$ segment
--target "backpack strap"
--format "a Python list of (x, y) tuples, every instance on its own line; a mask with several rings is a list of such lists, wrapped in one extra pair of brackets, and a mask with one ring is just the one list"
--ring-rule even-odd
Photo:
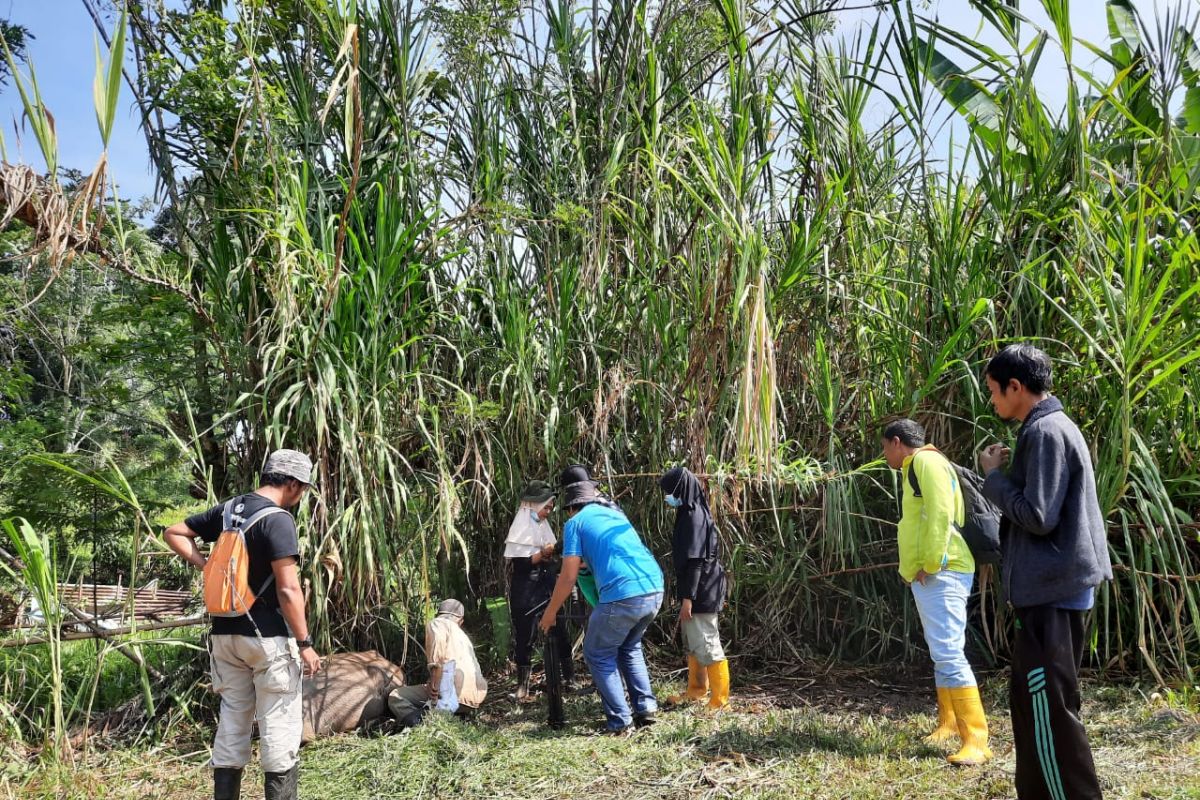
[[(265, 517), (278, 513), (287, 513), (285, 510), (277, 506), (269, 506), (258, 511), (246, 520), (241, 529), (243, 535), (254, 525)], [(274, 581), (274, 573), (272, 571), (259, 589), (255, 594), (255, 599), (258, 599)]]
[(223, 518), (222, 525), (222, 531), (233, 530), (233, 522), (232, 511), (234, 500), (237, 498), (231, 498), (225, 503), (222, 514)]
[[(923, 448), (915, 453), (910, 460), (907, 477), (909, 484), (913, 491), (914, 497), (919, 498), (923, 497), (921, 488), (917, 477), (915, 473), (915, 463), (917, 456), (927, 448)], [(928, 446), (928, 449), (941, 455), (941, 451), (937, 447)], [(953, 468), (953, 462), (950, 462)]]
[(923, 496), (919, 482), (915, 472), (915, 454), (912, 461), (910, 461), (907, 473), (908, 482), (913, 491), (914, 497), (919, 498)]
[(240, 529), (244, 533), (248, 531), (255, 524), (262, 519), (273, 514), (280, 513), (287, 513), (285, 510), (277, 506), (270, 506), (260, 510), (245, 520)]

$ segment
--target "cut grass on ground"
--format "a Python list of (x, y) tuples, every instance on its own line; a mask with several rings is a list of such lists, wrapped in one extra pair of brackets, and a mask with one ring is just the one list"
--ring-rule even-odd
[[(351, 800), (355, 798), (613, 798), (632, 800), (655, 798), (1012, 798), (1013, 751), (1005, 704), (1005, 677), (993, 676), (984, 683), (997, 758), (984, 768), (956, 769), (921, 738), (933, 727), (932, 690), (920, 685), (888, 683), (896, 678), (881, 672), (858, 672), (778, 685), (742, 686), (731, 711), (713, 716), (692, 708), (662, 712), (658, 724), (627, 739), (594, 735), (602, 716), (595, 694), (568, 702), (569, 727), (559, 733), (545, 729), (543, 705), (516, 706), (507, 696), (508, 686), (493, 686), (493, 695), (474, 723), (438, 718), (407, 734), (383, 736), (343, 735), (312, 744), (303, 753), (300, 795), (307, 800)], [(1107, 798), (1200, 798), (1200, 715), (1195, 707), (1172, 707), (1133, 688), (1088, 685), (1084, 712)], [(115, 750), (94, 755), (57, 779), (44, 771), (9, 783), (1, 794), (24, 797), (199, 798), (210, 796), (206, 749), (182, 743), (152, 751)], [(246, 774), (246, 798), (260, 797), (261, 776), (254, 767)], [(665, 682), (658, 687), (661, 696), (678, 687)]]

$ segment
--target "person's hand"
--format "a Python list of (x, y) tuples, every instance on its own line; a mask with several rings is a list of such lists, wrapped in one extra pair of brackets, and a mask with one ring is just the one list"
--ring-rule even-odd
[(305, 677), (311, 677), (320, 671), (321, 667), (321, 660), (313, 647), (305, 647), (299, 651), (302, 667), (302, 672)]
[(547, 545), (541, 549), (541, 556), (542, 560), (550, 559), (554, 556), (555, 552), (555, 544), (552, 543)]
[(686, 623), (690, 622), (693, 616), (692, 611), (692, 604), (693, 602), (691, 598), (682, 600), (679, 617), (681, 623)]
[(985, 475), (993, 470), (1005, 466), (1008, 462), (1010, 454), (1010, 449), (1003, 444), (995, 443), (983, 449), (980, 453), (978, 458), (980, 469)]
[(919, 569), (915, 576), (913, 580), (923, 586), (928, 575), (923, 569)]
[(543, 614), (538, 626), (543, 633), (548, 633), (555, 626), (556, 620), (556, 609), (553, 614), (551, 610), (548, 606), (546, 610)]

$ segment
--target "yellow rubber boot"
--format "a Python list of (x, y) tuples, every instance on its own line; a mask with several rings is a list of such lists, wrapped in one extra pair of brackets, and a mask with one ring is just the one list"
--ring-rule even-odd
[(707, 666), (708, 682), (710, 689), (710, 698), (706, 708), (717, 710), (724, 708), (729, 704), (730, 686), (730, 678), (727, 660), (722, 660)]
[(688, 655), (688, 685), (686, 691), (682, 694), (673, 695), (668, 697), (666, 703), (673, 705), (688, 702), (702, 702), (708, 694), (708, 681), (705, 669), (700, 665), (696, 656)]
[(938, 724), (934, 731), (926, 737), (926, 741), (932, 744), (942, 744), (959, 735), (959, 731), (954, 710), (953, 702), (950, 695), (950, 689), (938, 687), (937, 692), (938, 714)]
[(948, 757), (950, 763), (960, 766), (973, 766), (982, 764), (993, 757), (988, 745), (988, 727), (978, 687), (953, 688), (949, 690), (959, 731), (963, 744), (960, 751)]

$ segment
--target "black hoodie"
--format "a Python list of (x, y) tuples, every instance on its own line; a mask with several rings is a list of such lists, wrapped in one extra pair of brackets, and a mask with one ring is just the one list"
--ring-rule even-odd
[(726, 586), (725, 573), (719, 561), (719, 544), (716, 528), (703, 491), (696, 476), (684, 467), (677, 467), (666, 472), (659, 481), (663, 492), (679, 499), (682, 503), (677, 509), (672, 542), (672, 558), (676, 576), (676, 593), (679, 600), (692, 599), (692, 613), (719, 613), (724, 601)]

